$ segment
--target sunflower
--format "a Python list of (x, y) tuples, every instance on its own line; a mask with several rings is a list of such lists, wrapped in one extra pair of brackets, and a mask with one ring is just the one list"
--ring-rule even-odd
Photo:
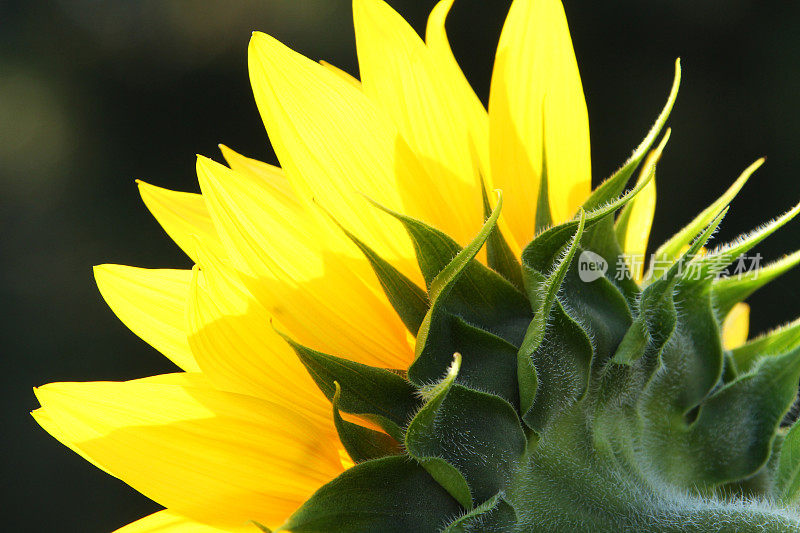
[[(230, 532), (285, 527), (306, 531), (326, 530), (286, 522), (319, 488), (334, 486), (378, 456), (399, 455), (407, 462), (395, 467), (427, 487), (431, 476), (448, 490), (420, 493), (452, 516), (471, 509), (428, 459), (409, 463), (407, 433), (423, 426), (394, 413), (402, 401), (420, 400), (405, 411), (418, 418), (441, 403), (441, 396), (467, 368), (467, 354), (429, 373), (444, 379), (418, 379), (412, 388), (409, 370), (434, 334), (428, 309), (448, 283), (425, 258), (423, 236), (448, 235), (456, 248), (439, 245), (457, 265), (453, 277), (474, 260), (492, 267), (518, 295), (526, 283), (519, 261), (527, 244), (548, 228), (592, 223), (591, 161), (587, 109), (563, 7), (558, 0), (514, 0), (497, 47), (487, 112), (459, 68), (448, 43), (444, 24), (454, 0), (441, 0), (430, 14), (424, 40), (383, 0), (353, 0), (360, 81), (327, 63), (310, 61), (264, 33), (253, 33), (249, 48), (249, 71), (255, 98), (281, 168), (221, 148), (225, 164), (198, 155), (196, 169), (202, 194), (171, 191), (139, 181), (139, 192), (148, 209), (195, 265), (191, 270), (147, 269), (117, 265), (96, 266), (95, 278), (103, 298), (124, 324), (183, 370), (126, 382), (53, 383), (35, 389), (41, 406), (32, 415), (45, 430), (82, 457), (166, 508), (123, 528), (121, 532)], [(616, 234), (626, 256), (645, 255), (655, 207), (655, 167), (668, 138), (652, 149), (675, 100), (680, 70), (665, 108), (621, 172), (629, 176), (641, 166), (639, 182), (617, 221)], [(319, 360), (359, 369), (393, 369), (370, 398), (386, 394), (384, 411), (354, 409), (341, 374), (325, 383)], [(723, 317), (726, 351), (747, 342), (748, 307), (737, 301)], [(653, 271), (628, 263), (632, 277), (643, 286), (655, 286)], [(434, 530), (440, 516), (418, 517), (418, 531)], [(375, 449), (367, 453), (346, 435), (358, 434)], [(729, 191), (726, 206), (758, 163)], [(388, 384), (413, 389), (392, 398)], [(343, 530), (377, 530), (367, 527), (341, 522)], [(524, 389), (515, 400), (525, 404)]]

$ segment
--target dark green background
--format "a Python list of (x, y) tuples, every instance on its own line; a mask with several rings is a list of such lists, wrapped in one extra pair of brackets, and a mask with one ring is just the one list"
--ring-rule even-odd
[[(172, 245), (139, 201), (134, 178), (172, 188), (195, 191), (194, 153), (218, 157), (217, 143), (223, 142), (245, 154), (273, 159), (251, 95), (246, 70), (246, 49), (251, 30), (267, 31), (312, 58), (323, 58), (357, 73), (348, 0), (258, 0), (41, 1), (3, 0), (0, 4), (0, 292), (2, 299), (2, 496), (0, 526), (5, 531), (108, 532), (158, 507), (77, 457), (41, 431), (26, 413), (36, 407), (30, 387), (57, 380), (118, 380), (175, 370), (169, 363), (127, 330), (102, 303), (91, 278), (92, 264), (112, 262), (151, 267), (189, 267), (189, 261)], [(683, 57), (684, 83), (672, 121), (673, 136), (659, 170), (659, 200), (654, 242), (662, 240), (718, 195), (753, 159), (766, 154), (769, 160), (736, 201), (719, 237), (728, 239), (778, 214), (800, 199), (800, 100), (799, 3), (738, 0), (568, 2), (566, 6), (587, 96), (591, 121), (595, 179), (605, 177), (622, 162), (648, 129), (669, 91), (674, 57)], [(459, 0), (450, 24), (455, 50), (481, 96), (487, 96), (493, 50), (508, 1)], [(800, 273), (796, 272), (753, 298), (755, 331), (794, 318), (800, 309)], [(765, 257), (774, 258), (799, 246), (798, 221), (759, 248)], [(433, 0), (394, 0), (392, 4), (420, 30)]]

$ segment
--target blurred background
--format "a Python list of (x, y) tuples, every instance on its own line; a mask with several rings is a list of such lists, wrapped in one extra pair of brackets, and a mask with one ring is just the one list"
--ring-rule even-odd
[[(158, 509), (155, 504), (85, 462), (49, 437), (27, 414), (37, 406), (30, 387), (53, 381), (130, 379), (174, 370), (170, 363), (128, 331), (106, 307), (92, 283), (91, 265), (108, 262), (150, 267), (189, 267), (189, 261), (167, 238), (139, 201), (134, 178), (173, 189), (197, 191), (194, 166), (196, 152), (219, 159), (217, 144), (223, 142), (245, 154), (275, 162), (248, 86), (246, 48), (252, 29), (268, 32), (313, 59), (325, 59), (357, 75), (349, 0), (36, 0), (0, 0), (0, 293), (2, 300), (2, 451), (2, 526), (5, 531), (107, 532)], [(800, 199), (800, 34), (797, 29), (800, 4), (733, 0), (577, 2), (565, 1), (589, 107), (595, 182), (612, 173), (644, 135), (664, 103), (671, 81), (674, 57), (683, 58), (684, 82), (671, 122), (674, 134), (658, 172), (659, 201), (653, 243), (660, 243), (715, 198), (759, 155), (769, 159), (733, 205), (719, 238), (729, 239), (788, 209)], [(485, 101), (495, 45), (509, 0), (458, 0), (449, 24), (454, 48), (476, 90)], [(751, 298), (755, 333), (793, 318), (800, 312), (800, 270)], [(800, 220), (759, 246), (765, 258), (775, 258), (800, 245)], [(391, 4), (420, 31), (435, 0), (391, 0)]]

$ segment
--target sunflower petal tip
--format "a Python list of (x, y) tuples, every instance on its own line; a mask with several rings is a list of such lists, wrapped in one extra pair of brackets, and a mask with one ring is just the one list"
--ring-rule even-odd
[(200, 154), (196, 154), (196, 165), (198, 171), (207, 171), (217, 163), (210, 158)]
[(255, 47), (272, 46), (282, 43), (272, 36), (266, 33), (258, 31), (254, 31), (251, 35), (251, 38), (249, 44), (252, 52)]

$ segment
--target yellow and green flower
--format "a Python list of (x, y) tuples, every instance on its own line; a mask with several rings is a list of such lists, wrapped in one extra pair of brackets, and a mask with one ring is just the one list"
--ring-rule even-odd
[[(656, 199), (655, 170), (670, 135), (662, 132), (677, 94), (681, 71), (654, 126), (621, 169), (592, 191), (588, 115), (563, 7), (558, 0), (514, 0), (499, 39), (487, 112), (461, 71), (448, 44), (444, 23), (454, 0), (440, 0), (430, 15), (424, 40), (383, 0), (353, 0), (360, 81), (329, 64), (312, 62), (265, 34), (254, 33), (248, 53), (253, 92), (281, 168), (245, 157), (222, 145), (223, 164), (200, 155), (196, 165), (201, 194), (170, 191), (140, 181), (143, 203), (195, 265), (192, 270), (156, 270), (116, 265), (95, 267), (97, 284), (108, 305), (127, 326), (183, 370), (127, 382), (54, 383), (35, 389), (41, 406), (32, 414), (42, 427), (82, 457), (165, 507), (120, 532), (355, 531), (787, 531), (800, 527), (800, 430), (781, 427), (800, 379), (800, 321), (748, 341), (748, 294), (800, 262), (799, 253), (737, 276), (719, 276), (727, 266), (793, 217), (800, 207), (726, 246), (705, 249), (733, 199), (762, 160), (749, 167), (726, 193), (654, 252), (648, 269), (630, 259), (646, 255)], [(584, 267), (600, 272), (591, 280), (582, 276)]]

